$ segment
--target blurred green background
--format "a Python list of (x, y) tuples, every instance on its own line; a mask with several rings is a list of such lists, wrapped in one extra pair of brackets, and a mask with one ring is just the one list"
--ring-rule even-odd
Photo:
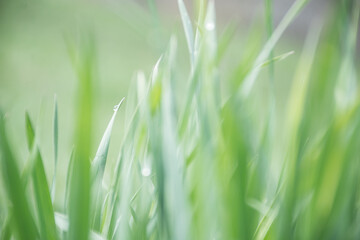
[[(85, 35), (94, 39), (96, 52), (95, 84), (94, 139), (92, 152), (94, 153), (114, 107), (126, 95), (137, 71), (142, 69), (148, 77), (155, 62), (166, 49), (171, 35), (175, 34), (179, 43), (179, 53), (177, 59), (177, 89), (184, 89), (188, 71), (187, 50), (176, 1), (163, 0), (159, 1), (146, 0), (130, 1), (123, 0), (115, 1), (94, 0), (90, 1), (63, 1), (49, 0), (11, 1), (1, 0), (0, 5), (0, 106), (6, 114), (8, 132), (13, 144), (17, 146), (16, 153), (18, 159), (25, 160), (27, 155), (24, 119), (24, 110), (28, 111), (37, 124), (42, 126), (39, 133), (39, 141), (45, 161), (46, 172), (53, 172), (53, 162), (45, 159), (52, 159), (53, 149), (51, 132), (52, 128), (53, 100), (56, 93), (59, 106), (59, 164), (58, 179), (65, 179), (67, 173), (61, 170), (66, 168), (72, 146), (75, 110), (77, 78), (69, 56), (68, 45), (76, 45)], [(264, 10), (263, 1), (251, 1), (220, 0), (215, 1), (219, 34), (229, 25), (235, 26), (235, 35), (231, 42), (222, 65), (221, 77), (228, 78), (245, 51), (244, 47), (249, 38), (249, 29), (255, 26), (257, 39), (261, 43), (265, 42), (266, 36), (264, 26)], [(311, 2), (293, 23), (274, 51), (278, 54), (294, 50), (295, 54), (276, 65), (283, 70), (276, 72), (277, 90), (280, 99), (285, 99), (294, 70), (299, 56), (298, 51), (301, 47), (310, 25), (315, 21), (326, 25), (328, 19), (334, 11), (333, 6), (334, 1), (318, 0)], [(113, 131), (113, 139), (110, 147), (109, 162), (114, 162), (117, 155), (117, 148), (122, 138), (124, 109), (122, 108)], [(293, 1), (289, 0), (274, 1), (274, 23), (277, 24)], [(185, 1), (191, 13), (196, 9), (196, 1)], [(63, 195), (64, 187), (60, 184), (57, 190), (57, 195)], [(258, 88), (267, 88), (266, 83)]]

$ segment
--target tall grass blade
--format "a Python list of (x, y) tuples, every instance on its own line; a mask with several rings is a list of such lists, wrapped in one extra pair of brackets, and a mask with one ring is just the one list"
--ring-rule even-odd
[[(50, 194), (45, 172), (42, 158), (38, 149), (37, 146), (34, 145), (29, 161), (34, 163), (34, 166), (32, 170), (33, 188), (37, 206), (37, 212), (39, 220), (40, 232), (40, 237), (43, 239), (56, 239), (56, 228), (55, 224), (53, 208)], [(33, 132), (33, 126), (29, 117), (29, 115), (26, 115), (26, 127), (28, 135), (29, 145), (35, 141), (35, 132)]]
[(92, 134), (92, 112), (93, 108), (92, 104), (93, 98), (93, 84), (94, 50), (92, 39), (90, 37), (84, 45), (79, 65), (77, 69), (78, 73), (79, 83), (77, 115), (76, 134), (75, 133), (76, 140), (73, 170), (71, 178), (70, 189), (69, 214), (69, 220), (70, 224), (69, 229), (69, 239), (77, 240), (80, 239), (87, 239), (89, 235), (90, 213), (89, 214), (91, 198), (90, 189), (90, 153)]
[(53, 126), (53, 136), (54, 154), (54, 173), (51, 188), (51, 198), (54, 203), (55, 198), (56, 186), (56, 177), (58, 157), (58, 109), (57, 98), (55, 94), (54, 101), (54, 107)]
[(296, 0), (284, 17), (262, 49), (260, 53), (256, 59), (253, 66), (251, 70), (246, 77), (243, 82), (240, 90), (240, 94), (243, 98), (247, 98), (250, 92), (259, 73), (260, 69), (258, 66), (268, 58), (276, 44), (285, 30), (295, 18), (300, 11), (309, 0)]
[(94, 196), (95, 204), (94, 202), (95, 211), (94, 218), (92, 223), (95, 228), (99, 227), (101, 218), (100, 214), (101, 210), (101, 206), (103, 191), (103, 179), (106, 163), (110, 141), (112, 129), (117, 112), (125, 98), (122, 98), (119, 104), (114, 107), (114, 112), (112, 117), (106, 129), (102, 138), (91, 167), (92, 169), (92, 185)]
[(188, 46), (190, 57), (192, 67), (194, 63), (194, 34), (193, 29), (189, 15), (187, 11), (184, 3), (183, 0), (178, 0), (178, 5), (182, 21), (186, 39)]
[(6, 188), (8, 197), (14, 207), (11, 210), (13, 214), (14, 218), (15, 236), (20, 239), (38, 239), (38, 233), (32, 214), (31, 214), (27, 196), (26, 197), (24, 189), (20, 178), (20, 174), (16, 162), (17, 162), (11, 149), (10, 150), (9, 142), (6, 135), (5, 126), (5, 121), (4, 116), (1, 112), (0, 117), (0, 139), (1, 161), (1, 165), (3, 180), (3, 182)]

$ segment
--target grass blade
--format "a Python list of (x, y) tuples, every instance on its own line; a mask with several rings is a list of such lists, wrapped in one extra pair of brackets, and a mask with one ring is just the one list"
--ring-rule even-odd
[[(56, 239), (56, 229), (53, 210), (51, 198), (47, 181), (42, 158), (38, 149), (36, 146), (33, 146), (32, 155), (31, 153), (30, 162), (34, 163), (34, 167), (32, 171), (33, 185), (34, 193), (36, 201), (38, 217), (39, 217), (40, 235), (42, 239)], [(34, 142), (35, 132), (32, 130), (34, 129), (28, 114), (26, 116), (26, 125), (27, 133), (29, 141), (29, 145)]]
[(297, 0), (288, 11), (280, 23), (271, 36), (262, 49), (260, 53), (256, 59), (252, 68), (244, 80), (240, 89), (240, 94), (244, 99), (248, 96), (252, 88), (259, 73), (260, 69), (258, 66), (267, 59), (270, 55), (275, 45), (278, 41), (285, 30), (290, 24), (308, 1), (309, 0)]
[[(77, 240), (80, 239), (87, 239), (89, 234), (90, 214), (90, 203), (91, 199), (90, 188), (90, 156), (92, 129), (92, 98), (93, 77), (92, 73), (93, 69), (94, 51), (92, 42), (86, 42), (82, 49), (80, 62), (77, 69), (78, 73), (79, 83), (77, 116), (76, 133), (76, 145), (75, 147), (73, 171), (71, 177), (70, 188), (69, 211), (69, 220), (70, 224), (69, 229), (69, 239)], [(92, 41), (91, 37), (88, 41)]]
[(193, 29), (189, 15), (187, 11), (184, 3), (183, 0), (178, 0), (178, 5), (182, 21), (186, 39), (188, 46), (190, 57), (192, 67), (194, 63), (194, 34)]
[(99, 179), (97, 180), (102, 180), (102, 178), (105, 168), (108, 151), (110, 143), (110, 139), (113, 125), (116, 115), (118, 111), (125, 98), (122, 98), (122, 99), (119, 104), (114, 107), (114, 112), (112, 117), (104, 133), (100, 143), (94, 159), (92, 163), (93, 172), (93, 176), (94, 180)]
[(55, 94), (54, 101), (54, 108), (53, 127), (53, 132), (54, 156), (54, 172), (51, 189), (51, 198), (54, 203), (55, 195), (55, 191), (56, 173), (58, 157), (58, 109), (57, 98)]
[(10, 148), (8, 138), (7, 140), (5, 129), (4, 116), (0, 113), (0, 139), (1, 161), (1, 168), (3, 172), (3, 178), (4, 184), (6, 188), (8, 196), (13, 206), (12, 211), (14, 218), (14, 224), (16, 228), (16, 236), (20, 239), (38, 239), (38, 233), (32, 214), (31, 214), (26, 195), (20, 178), (20, 174), (16, 162), (17, 162)]
[(102, 138), (94, 159), (92, 163), (92, 176), (93, 192), (95, 201), (94, 205), (95, 209), (95, 212), (92, 224), (94, 228), (100, 227), (101, 215), (101, 211), (102, 193), (102, 189), (103, 177), (105, 169), (108, 152), (113, 124), (118, 111), (121, 105), (125, 98), (122, 98), (119, 104), (114, 107), (114, 112), (112, 117), (106, 129)]

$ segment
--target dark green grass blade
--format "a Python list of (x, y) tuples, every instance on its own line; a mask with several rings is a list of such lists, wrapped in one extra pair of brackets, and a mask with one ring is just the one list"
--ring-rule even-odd
[(16, 236), (20, 239), (37, 239), (38, 234), (34, 220), (31, 214), (26, 195), (21, 182), (20, 175), (16, 162), (17, 162), (9, 146), (9, 142), (6, 136), (4, 120), (4, 117), (1, 113), (0, 118), (0, 138), (1, 160), (1, 168), (3, 172), (3, 178), (4, 184), (6, 188), (8, 196), (13, 206), (12, 210), (14, 217), (14, 223), (16, 230)]
[(33, 147), (33, 145), (35, 137), (35, 132), (32, 124), (30, 118), (29, 114), (26, 111), (25, 116), (26, 134), (27, 138), (28, 148), (30, 151)]

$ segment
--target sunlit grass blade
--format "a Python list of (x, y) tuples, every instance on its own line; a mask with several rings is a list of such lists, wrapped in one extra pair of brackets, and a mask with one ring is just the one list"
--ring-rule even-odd
[(284, 166), (285, 176), (284, 174), (285, 196), (284, 205), (281, 209), (281, 234), (284, 238), (291, 237), (291, 230), (283, 225), (290, 222), (294, 219), (294, 211), (290, 211), (295, 208), (295, 204), (296, 204), (294, 196), (296, 195), (297, 184), (296, 180), (299, 173), (298, 167), (300, 146), (299, 145), (299, 133), (301, 121), (303, 116), (306, 97), (308, 90), (309, 81), (318, 42), (320, 35), (320, 29), (316, 24), (308, 35), (297, 70), (295, 73), (294, 79), (289, 98), (287, 112), (286, 125), (285, 123), (286, 131), (286, 136), (284, 145), (287, 150), (284, 154)]
[(32, 214), (31, 214), (27, 196), (26, 195), (20, 178), (20, 174), (16, 162), (17, 162), (12, 151), (11, 151), (5, 130), (5, 121), (4, 116), (1, 112), (0, 117), (0, 138), (1, 160), (1, 168), (3, 172), (3, 181), (7, 191), (7, 194), (13, 206), (12, 211), (14, 218), (15, 236), (20, 239), (38, 239), (38, 233)]
[(74, 70), (77, 70), (79, 80), (78, 93), (77, 121), (75, 139), (76, 144), (75, 146), (73, 172), (72, 172), (70, 185), (69, 214), (69, 239), (77, 240), (78, 239), (87, 239), (89, 234), (90, 214), (90, 204), (91, 200), (90, 187), (90, 154), (92, 134), (92, 113), (93, 109), (92, 105), (93, 97), (93, 78), (94, 56), (94, 48), (91, 36), (89, 37), (84, 44), (79, 61), (79, 66)]

